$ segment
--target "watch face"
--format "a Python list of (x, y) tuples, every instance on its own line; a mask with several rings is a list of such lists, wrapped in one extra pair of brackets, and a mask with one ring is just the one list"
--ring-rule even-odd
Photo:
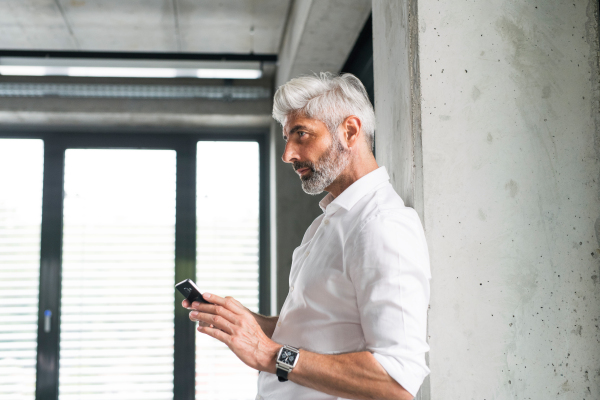
[(278, 360), (280, 362), (284, 363), (288, 365), (293, 366), (296, 358), (296, 353), (287, 349), (283, 348), (280, 356)]

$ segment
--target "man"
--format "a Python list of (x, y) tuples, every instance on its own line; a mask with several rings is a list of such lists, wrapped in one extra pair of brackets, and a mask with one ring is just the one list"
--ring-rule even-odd
[[(193, 303), (190, 319), (200, 322), (199, 331), (223, 342), (247, 365), (260, 371), (257, 399), (413, 399), (428, 371), (423, 354), (429, 350), (426, 341), (426, 315), (429, 299), (429, 258), (422, 226), (415, 210), (406, 207), (391, 185), (385, 167), (379, 168), (373, 155), (374, 113), (363, 85), (352, 75), (322, 74), (294, 79), (279, 88), (275, 95), (273, 115), (282, 125), (286, 145), (282, 160), (291, 164), (299, 175), (304, 191), (310, 194), (330, 192), (320, 203), (323, 212), (308, 229), (300, 246), (294, 251), (290, 279), (290, 290), (279, 317), (269, 317), (253, 314), (234, 299), (205, 294), (205, 299), (214, 305)], [(185, 300), (182, 306), (191, 307)]]

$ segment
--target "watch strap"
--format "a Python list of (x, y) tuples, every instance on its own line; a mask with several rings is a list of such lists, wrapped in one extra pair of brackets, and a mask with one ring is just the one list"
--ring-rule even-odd
[(287, 376), (288, 378), (288, 371), (284, 370), (280, 368), (277, 368), (276, 371), (276, 375), (278, 376), (278, 380), (281, 382), (283, 382), (288, 381)]

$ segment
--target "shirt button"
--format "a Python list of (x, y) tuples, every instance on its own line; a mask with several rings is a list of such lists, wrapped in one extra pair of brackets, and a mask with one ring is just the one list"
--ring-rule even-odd
[(308, 256), (310, 254), (310, 250), (306, 252), (306, 256)]
[(291, 286), (290, 289), (291, 292), (293, 292), (294, 288), (294, 286)]
[(325, 225), (328, 225), (329, 224), (329, 220), (327, 219), (326, 219), (323, 221)]
[(277, 323), (278, 328), (279, 327), (281, 326), (281, 322), (279, 320)]

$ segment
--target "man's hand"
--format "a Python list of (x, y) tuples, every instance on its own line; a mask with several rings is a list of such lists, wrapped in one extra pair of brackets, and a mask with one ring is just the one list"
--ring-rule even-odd
[(236, 300), (230, 297), (222, 298), (218, 296), (204, 293), (203, 298), (213, 304), (207, 304), (195, 302), (191, 305), (185, 299), (182, 305), (186, 308), (194, 310), (190, 314), (190, 320), (200, 322), (198, 331), (208, 335), (224, 343), (246, 364), (256, 370), (275, 373), (275, 358), (281, 346), (274, 342), (266, 335), (253, 314)]

